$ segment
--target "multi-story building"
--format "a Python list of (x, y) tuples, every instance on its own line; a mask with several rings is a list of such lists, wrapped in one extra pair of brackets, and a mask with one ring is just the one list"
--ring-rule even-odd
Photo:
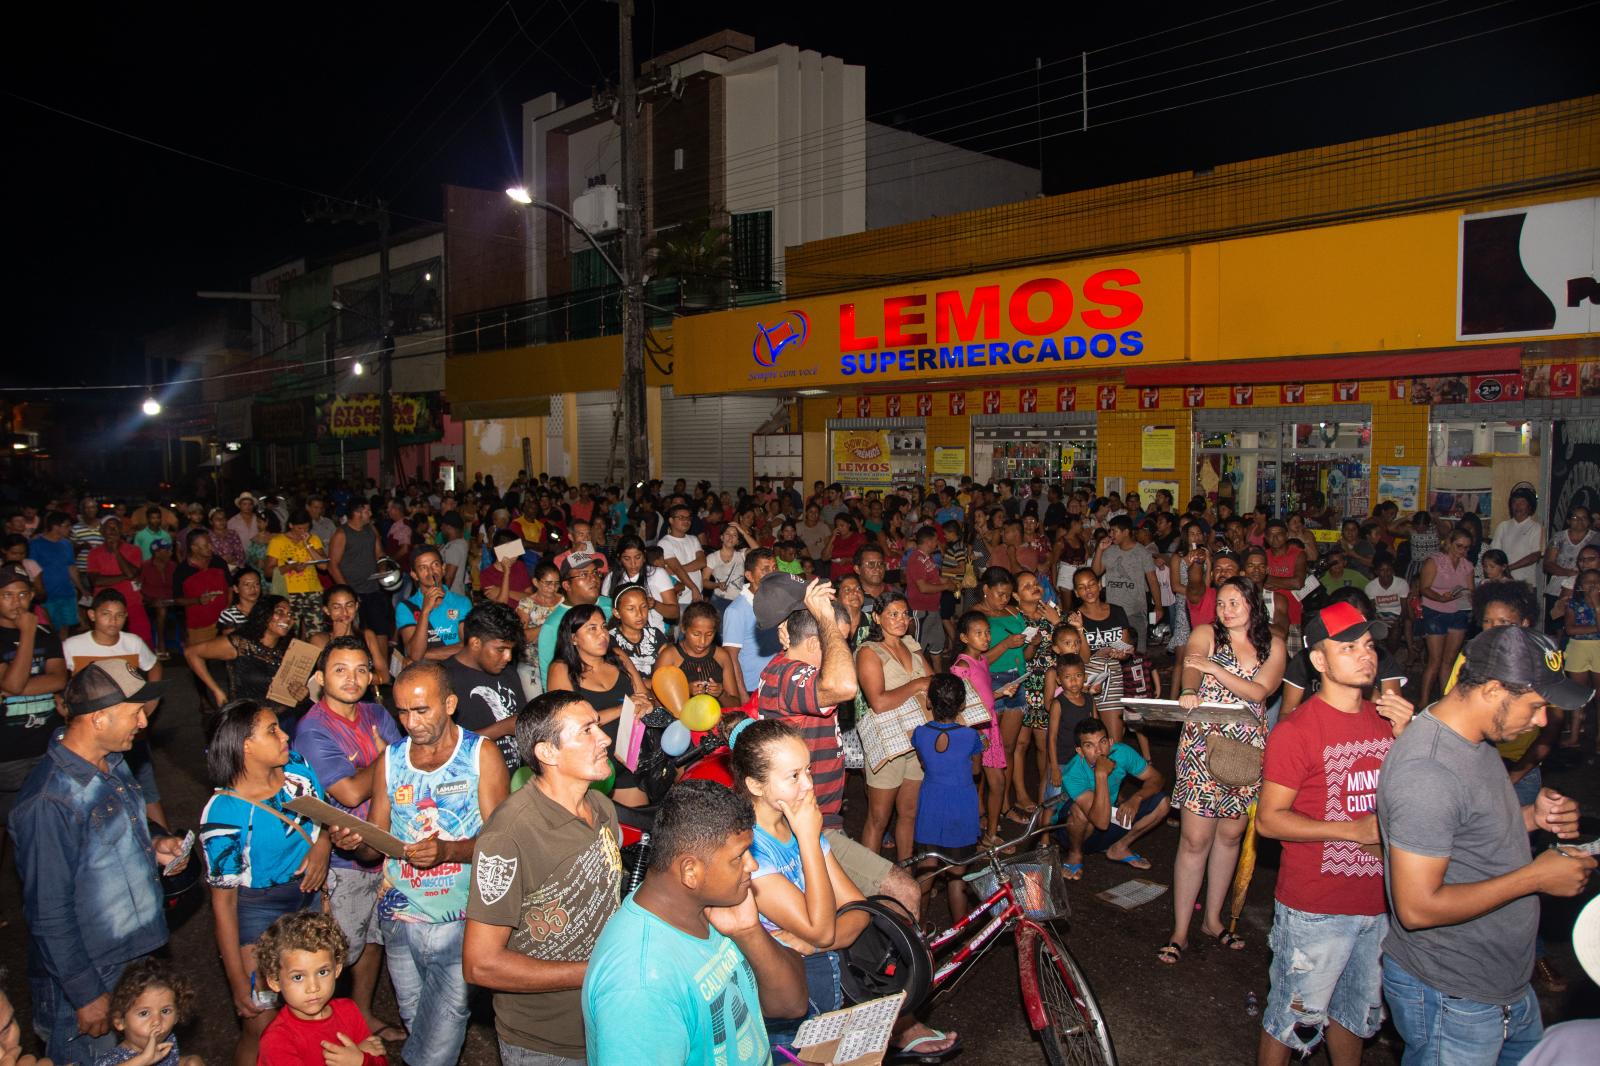
[[(673, 390), (672, 322), (679, 314), (768, 303), (782, 297), (786, 284), (785, 248), (926, 218), (1038, 197), (1039, 171), (874, 123), (866, 117), (866, 68), (785, 43), (759, 50), (749, 35), (725, 31), (643, 63), (641, 102), (646, 199), (643, 205), (618, 204), (622, 145), (610, 102), (604, 99), (567, 103), (549, 93), (523, 104), (523, 179), (530, 197), (576, 212), (605, 248), (617, 240), (619, 211), (642, 210), (648, 249), (648, 375), (652, 468), (727, 485), (751, 483), (751, 432), (790, 415), (775, 397), (682, 397)], [(623, 450), (615, 444), (621, 359), (619, 289), (598, 250), (560, 215), (532, 208), (525, 227), (526, 279), (523, 298), (498, 304), (452, 302), (450, 380), (452, 411), (466, 422), (468, 468), (505, 478), (528, 466), (596, 483), (619, 475)], [(452, 212), (446, 230), (463, 223)]]

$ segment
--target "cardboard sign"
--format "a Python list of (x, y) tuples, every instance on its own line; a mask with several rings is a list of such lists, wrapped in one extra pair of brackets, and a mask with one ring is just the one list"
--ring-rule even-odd
[(286, 707), (295, 707), (307, 694), (307, 683), (316, 666), (321, 653), (317, 646), (294, 638), (285, 653), (280, 666), (273, 678), (267, 693), (268, 700)]
[(520, 539), (506, 542), (494, 548), (493, 553), (496, 563), (511, 563), (523, 556), (525, 548), (523, 543)]
[(396, 837), (365, 820), (331, 805), (313, 796), (300, 796), (284, 805), (287, 809), (303, 815), (324, 826), (335, 826), (358, 833), (364, 843), (390, 858), (404, 859), (404, 843)]

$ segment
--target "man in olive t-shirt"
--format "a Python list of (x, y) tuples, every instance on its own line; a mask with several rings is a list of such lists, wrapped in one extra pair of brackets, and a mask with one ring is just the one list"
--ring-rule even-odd
[(617, 816), (610, 800), (589, 786), (609, 775), (608, 738), (600, 728), (598, 712), (578, 694), (562, 691), (541, 694), (517, 715), (515, 739), (524, 762), (535, 776), (496, 810), (478, 837), (463, 953), (465, 980), (492, 989), (502, 1066), (555, 1066), (585, 1059), (585, 1040), (580, 991), (591, 953), (603, 927), (619, 906), (622, 873)]

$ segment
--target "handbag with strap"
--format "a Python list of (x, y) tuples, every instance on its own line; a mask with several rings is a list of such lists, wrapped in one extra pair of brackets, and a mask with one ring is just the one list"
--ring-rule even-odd
[(311, 846), (314, 842), (300, 821), (289, 817), (280, 811), (244, 796), (231, 789), (218, 789), (218, 793), (230, 796), (268, 813), (272, 815), (292, 828)]
[(1206, 736), (1206, 763), (1208, 772), (1218, 781), (1227, 786), (1237, 788), (1250, 788), (1261, 782), (1264, 750), (1256, 745), (1229, 737), (1221, 733), (1211, 733)]

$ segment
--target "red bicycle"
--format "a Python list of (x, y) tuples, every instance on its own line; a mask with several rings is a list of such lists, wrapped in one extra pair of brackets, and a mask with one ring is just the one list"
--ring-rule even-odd
[(977, 907), (946, 929), (925, 938), (937, 966), (931, 981), (934, 999), (954, 989), (1005, 932), (1015, 932), (1022, 1001), (1031, 1027), (1039, 1038), (1046, 1060), (1053, 1066), (1117, 1066), (1107, 1022), (1080, 966), (1049, 924), (1070, 914), (1058, 851), (1053, 845), (1012, 857), (1001, 854), (1049, 829), (1038, 822), (1066, 796), (1041, 804), (1021, 836), (981, 850), (979, 856), (961, 861), (932, 849), (907, 860), (909, 866), (932, 858), (943, 865), (919, 875), (930, 878), (952, 868), (983, 863), (983, 868), (964, 877), (984, 899)]

